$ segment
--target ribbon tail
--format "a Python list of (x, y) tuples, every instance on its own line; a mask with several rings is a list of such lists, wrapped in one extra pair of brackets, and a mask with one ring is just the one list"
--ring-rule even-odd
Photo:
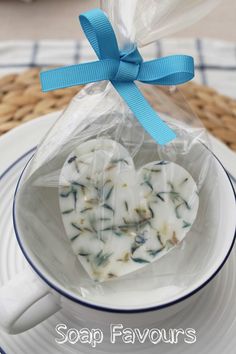
[(176, 138), (176, 134), (160, 117), (156, 112), (150, 105), (146, 100), (134, 82), (116, 82), (112, 81), (112, 83), (115, 88), (127, 104), (138, 120), (143, 127), (150, 136), (161, 145), (167, 144), (171, 141)]
[(110, 80), (115, 74), (119, 65), (119, 62), (113, 59), (106, 59), (98, 61), (92, 62), (64, 67), (61, 67), (41, 72), (40, 77), (42, 89), (43, 92), (80, 85), (96, 82), (104, 80)]

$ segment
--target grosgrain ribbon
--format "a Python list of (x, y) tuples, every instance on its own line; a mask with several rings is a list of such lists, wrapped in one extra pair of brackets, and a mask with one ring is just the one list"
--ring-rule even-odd
[(192, 79), (194, 75), (194, 62), (192, 57), (184, 55), (174, 55), (144, 62), (137, 48), (135, 48), (131, 51), (120, 51), (118, 45), (114, 31), (111, 24), (103, 11), (99, 9), (94, 9), (79, 16), (81, 26), (86, 36), (100, 61), (97, 61), (64, 67), (41, 72), (40, 76), (42, 88), (44, 92), (57, 89), (90, 83), (109, 79), (114, 87), (127, 104), (138, 120), (143, 127), (158, 144), (163, 145), (173, 140), (176, 136), (174, 131), (163, 121), (146, 100), (134, 82), (136, 80), (146, 84), (159, 85), (176, 85), (184, 83)]

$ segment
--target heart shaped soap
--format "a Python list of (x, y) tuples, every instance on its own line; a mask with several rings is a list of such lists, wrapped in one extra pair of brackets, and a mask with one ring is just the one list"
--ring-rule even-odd
[(156, 260), (165, 254), (182, 240), (190, 229), (197, 215), (199, 199), (196, 185), (190, 174), (182, 167), (172, 162), (164, 161), (157, 161), (149, 163), (136, 172), (133, 161), (128, 152), (121, 144), (109, 139), (95, 139), (81, 144), (70, 154), (61, 170), (59, 186), (59, 201), (62, 218), (66, 233), (71, 243), (72, 249), (91, 278), (100, 282), (124, 275), (134, 271)]

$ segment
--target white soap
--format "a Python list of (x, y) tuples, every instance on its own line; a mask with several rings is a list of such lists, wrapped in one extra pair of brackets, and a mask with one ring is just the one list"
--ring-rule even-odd
[(159, 258), (176, 245), (181, 242), (191, 228), (196, 218), (199, 204), (199, 198), (196, 184), (191, 175), (181, 166), (172, 162), (164, 161), (157, 161), (148, 164), (141, 168), (138, 174), (139, 184), (141, 187), (141, 197), (145, 199), (148, 209), (151, 213), (152, 217), (149, 224), (145, 226), (143, 232), (147, 241), (143, 245), (136, 250), (135, 255), (138, 258), (143, 258), (151, 262)]
[(81, 144), (70, 154), (61, 170), (59, 189), (59, 200), (61, 212), (66, 234), (71, 243), (72, 249), (91, 278), (100, 282), (115, 278), (137, 270), (161, 257), (182, 240), (190, 229), (196, 217), (198, 206), (198, 197), (196, 184), (188, 172), (180, 166), (171, 162), (158, 161), (147, 164), (136, 173), (133, 161), (128, 152), (123, 146), (116, 142), (108, 139), (96, 139)]

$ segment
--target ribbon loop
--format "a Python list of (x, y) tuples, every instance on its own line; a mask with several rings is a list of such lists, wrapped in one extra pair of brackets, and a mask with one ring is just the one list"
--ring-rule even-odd
[(176, 85), (184, 83), (192, 79), (194, 75), (194, 65), (193, 58), (185, 55), (175, 55), (144, 62), (137, 48), (134, 48), (130, 51), (120, 51), (113, 28), (104, 12), (99, 9), (94, 9), (79, 16), (80, 22), (83, 30), (86, 36), (94, 50), (99, 60), (94, 62), (53, 69), (45, 72), (41, 72), (40, 77), (43, 91), (47, 91), (67, 87), (105, 80), (110, 80), (112, 84), (134, 114), (142, 126), (155, 141), (162, 145), (172, 141), (176, 136), (173, 130), (163, 121), (146, 100), (133, 81), (137, 80), (147, 84), (160, 85)]
[(115, 34), (111, 25), (107, 17), (104, 12), (98, 9), (94, 9), (84, 13), (79, 16), (80, 23), (83, 30), (92, 47), (97, 55), (99, 59), (113, 59), (120, 60), (120, 54)]

